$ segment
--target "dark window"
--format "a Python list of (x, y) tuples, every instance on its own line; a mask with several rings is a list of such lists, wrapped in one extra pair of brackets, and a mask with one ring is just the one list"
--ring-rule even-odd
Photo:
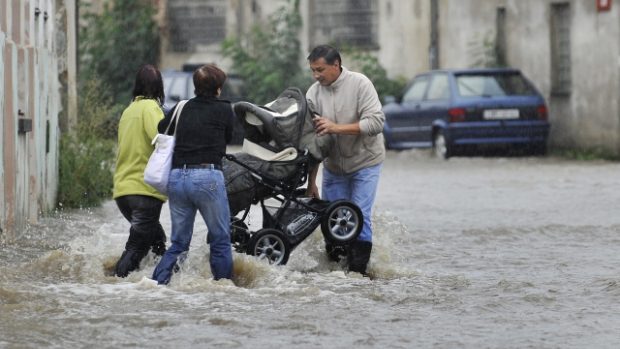
[(172, 51), (179, 52), (194, 52), (198, 46), (203, 45), (217, 44), (225, 39), (226, 33), (226, 20), (227, 0), (168, 0), (168, 20), (170, 31), (170, 44)]
[(496, 62), (497, 66), (507, 66), (506, 51), (506, 35), (505, 31), (506, 23), (506, 10), (502, 7), (498, 7), (496, 14), (496, 29), (495, 48)]
[(312, 12), (311, 22), (312, 26), (313, 44), (332, 43), (338, 45), (344, 44), (358, 47), (369, 48), (374, 48), (378, 47), (377, 33), (377, 19), (378, 13), (376, 0), (343, 0), (339, 1), (327, 0), (313, 0), (311, 3)]
[(568, 95), (571, 91), (571, 67), (570, 44), (570, 7), (569, 3), (555, 3), (551, 5), (551, 90), (552, 94), (561, 95)]

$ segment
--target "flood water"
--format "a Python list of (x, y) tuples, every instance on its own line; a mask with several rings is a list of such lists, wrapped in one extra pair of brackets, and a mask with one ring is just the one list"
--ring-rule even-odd
[[(246, 255), (234, 254), (234, 281), (211, 281), (204, 223), (198, 219), (188, 260), (169, 286), (156, 286), (149, 279), (156, 262), (150, 255), (139, 270), (124, 280), (106, 275), (122, 251), (129, 227), (111, 200), (101, 208), (58, 213), (21, 232), (19, 240), (2, 241), (0, 259), (0, 348), (181, 348), (265, 348), (270, 347), (333, 348), (620, 348), (620, 192), (619, 183), (620, 163), (598, 161), (581, 162), (550, 158), (454, 158), (447, 161), (430, 159), (425, 151), (390, 152), (384, 165), (374, 218), (374, 249), (369, 268), (372, 279), (342, 272), (341, 266), (327, 261), (319, 230), (294, 250), (286, 267), (273, 267)], [(169, 214), (166, 204), (161, 219), (169, 235)], [(250, 217), (251, 228), (257, 231), (260, 217)]]

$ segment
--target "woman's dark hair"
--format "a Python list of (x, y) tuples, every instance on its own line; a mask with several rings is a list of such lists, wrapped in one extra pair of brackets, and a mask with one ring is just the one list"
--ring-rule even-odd
[(342, 65), (342, 60), (339, 51), (333, 47), (328, 45), (319, 45), (314, 48), (311, 52), (307, 58), (307, 60), (311, 63), (321, 58), (324, 58), (327, 64), (334, 64), (336, 60)]
[(164, 93), (163, 80), (160, 71), (152, 65), (147, 64), (140, 67), (137, 72), (134, 87), (132, 94), (133, 98), (140, 96), (150, 99), (154, 99), (158, 100), (160, 104), (164, 102), (165, 95)]
[(227, 78), (226, 73), (213, 64), (206, 64), (195, 70), (193, 74), (193, 81), (195, 89), (194, 93), (198, 96), (213, 97), (218, 95), (218, 89), (221, 89)]

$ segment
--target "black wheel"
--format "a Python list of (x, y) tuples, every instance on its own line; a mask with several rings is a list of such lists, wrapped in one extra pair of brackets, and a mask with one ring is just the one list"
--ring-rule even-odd
[(231, 218), (230, 232), (231, 242), (236, 252), (245, 252), (250, 236), (249, 230), (247, 226), (244, 221), (236, 217)]
[(547, 152), (547, 144), (545, 143), (541, 143), (543, 144), (536, 144), (529, 147), (530, 154), (534, 156), (545, 156)]
[(267, 258), (270, 264), (281, 265), (285, 265), (287, 262), (290, 255), (291, 249), (290, 245), (284, 234), (280, 230), (267, 228), (268, 229), (262, 229), (251, 236), (249, 243), (247, 253), (258, 257), (261, 259)]
[(451, 150), (449, 146), (446, 141), (443, 131), (439, 130), (435, 134), (433, 138), (433, 153), (435, 157), (444, 159), (448, 159), (451, 155)]
[(321, 223), (321, 229), (324, 236), (327, 241), (332, 242), (336, 244), (340, 244), (353, 241), (359, 236), (363, 226), (363, 216), (360, 208), (352, 202), (343, 200), (333, 202), (327, 209)]

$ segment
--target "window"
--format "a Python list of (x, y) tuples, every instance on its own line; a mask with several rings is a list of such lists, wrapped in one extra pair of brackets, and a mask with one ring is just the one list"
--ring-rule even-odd
[(164, 84), (169, 85), (169, 89), (166, 93), (167, 97), (169, 97), (174, 100), (179, 100), (183, 99), (190, 98), (187, 94), (187, 80), (184, 75), (177, 75), (170, 78), (164, 78)]
[(170, 30), (170, 46), (173, 52), (195, 52), (197, 47), (201, 45), (206, 45), (217, 44), (226, 38), (226, 22), (227, 0), (168, 0), (168, 19)]
[(506, 11), (504, 7), (499, 7), (496, 11), (496, 29), (495, 48), (496, 62), (497, 66), (507, 66), (506, 51), (506, 29)]
[(312, 16), (310, 21), (313, 28), (311, 32), (313, 36), (311, 40), (315, 44), (330, 42), (337, 45), (344, 44), (357, 47), (368, 48), (378, 48), (377, 32), (378, 12), (376, 0), (343, 0), (339, 1), (327, 0), (314, 0), (310, 2)]
[(416, 78), (411, 86), (405, 93), (403, 96), (402, 102), (413, 102), (420, 101), (423, 99), (429, 80), (428, 76), (421, 76), (423, 77)]
[(430, 85), (427, 97), (428, 100), (434, 100), (447, 99), (450, 97), (448, 77), (447, 74), (436, 74), (433, 78)]
[(486, 97), (512, 95), (533, 95), (537, 93), (524, 78), (520, 73), (505, 73), (503, 74), (462, 74), (456, 76), (457, 89), (460, 96), (467, 97)]
[(550, 28), (551, 40), (551, 93), (557, 95), (569, 95), (571, 91), (571, 68), (570, 45), (570, 7), (569, 3), (555, 3), (551, 5), (551, 24)]

